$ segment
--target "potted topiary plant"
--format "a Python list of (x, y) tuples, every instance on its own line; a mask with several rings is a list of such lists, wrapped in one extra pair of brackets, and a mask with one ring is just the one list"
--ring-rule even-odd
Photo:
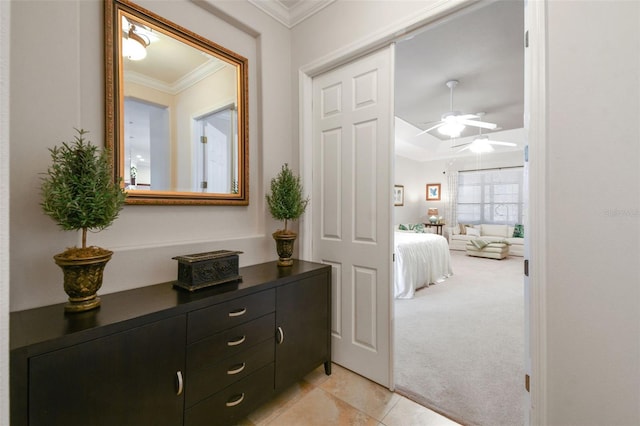
[(274, 219), (284, 221), (284, 229), (278, 230), (272, 234), (276, 242), (277, 253), (279, 257), (278, 266), (290, 266), (294, 263), (291, 257), (293, 253), (294, 243), (297, 237), (296, 233), (288, 229), (288, 221), (297, 219), (303, 214), (310, 199), (303, 196), (303, 189), (300, 182), (300, 178), (294, 175), (285, 162), (277, 177), (271, 180), (271, 193), (266, 195), (267, 204), (271, 214)]
[(98, 247), (86, 247), (87, 230), (100, 231), (110, 226), (117, 217), (127, 196), (119, 182), (113, 181), (109, 153), (106, 149), (98, 153), (98, 147), (85, 140), (86, 131), (75, 129), (78, 134), (72, 142), (62, 142), (61, 146), (50, 148), (52, 163), (42, 179), (41, 193), (42, 197), (41, 206), (45, 214), (54, 219), (63, 230), (82, 230), (82, 246), (69, 248), (63, 252), (54, 256), (55, 263), (62, 268), (64, 276), (64, 289), (69, 297), (64, 309), (69, 312), (81, 312), (98, 307), (101, 303), (97, 293), (102, 284), (103, 270), (114, 252)]

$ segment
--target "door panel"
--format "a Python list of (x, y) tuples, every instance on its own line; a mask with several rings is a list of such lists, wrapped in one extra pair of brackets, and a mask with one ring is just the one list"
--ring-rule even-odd
[(386, 386), (391, 384), (391, 329), (390, 325), (392, 276), (391, 259), (391, 177), (393, 144), (391, 124), (392, 112), (392, 46), (314, 78), (313, 85), (313, 178), (312, 200), (319, 200), (313, 204), (312, 258), (316, 261), (332, 265), (333, 282), (332, 305), (332, 349), (334, 362)]

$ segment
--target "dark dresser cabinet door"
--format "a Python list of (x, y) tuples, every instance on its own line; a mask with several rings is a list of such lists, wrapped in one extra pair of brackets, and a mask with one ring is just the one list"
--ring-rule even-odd
[(322, 363), (329, 362), (330, 356), (330, 279), (328, 273), (315, 275), (277, 288), (276, 299), (276, 365), (275, 386), (276, 390), (281, 390), (303, 377)]
[(186, 317), (182, 315), (155, 322), (150, 324), (34, 357), (29, 360), (29, 424), (33, 426), (42, 425), (86, 426), (101, 425), (109, 426), (168, 425), (175, 426), (183, 423), (184, 394), (178, 395), (178, 375), (184, 372), (186, 328)]

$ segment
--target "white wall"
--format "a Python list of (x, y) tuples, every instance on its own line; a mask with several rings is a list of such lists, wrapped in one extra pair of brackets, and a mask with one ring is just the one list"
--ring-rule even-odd
[[(100, 233), (89, 235), (89, 243), (114, 250), (115, 254), (105, 271), (103, 294), (175, 279), (178, 265), (171, 258), (176, 255), (223, 248), (244, 251), (240, 258), (241, 266), (276, 259), (275, 246), (270, 234), (279, 224), (272, 220), (264, 208), (264, 191), (269, 181), (292, 156), (291, 123), (290, 34), (287, 29), (247, 2), (196, 3), (187, 0), (138, 2), (143, 6), (174, 22), (235, 51), (249, 59), (250, 206), (246, 207), (202, 206), (126, 206), (112, 227)], [(11, 3), (11, 75), (10, 132), (11, 166), (10, 231), (11, 311), (65, 301), (66, 297), (62, 289), (62, 275), (51, 256), (79, 243), (78, 233), (60, 231), (52, 220), (41, 212), (39, 191), (40, 173), (45, 171), (50, 161), (47, 149), (73, 136), (73, 126), (91, 130), (90, 139), (101, 146), (104, 142), (103, 21), (103, 3), (98, 1), (59, 0), (55, 1), (15, 1)]]
[(0, 424), (5, 426), (9, 424), (9, 325), (9, 236), (10, 232), (9, 221), (9, 163), (9, 89), (10, 9), (11, 4), (7, 2), (0, 2), (0, 254), (0, 310)]
[(422, 162), (414, 161), (403, 157), (395, 156), (395, 177), (394, 184), (404, 186), (404, 206), (395, 206), (393, 210), (394, 214), (393, 224), (397, 225), (401, 223), (405, 224), (410, 223), (414, 224), (422, 221), (426, 218), (425, 201), (425, 170)]
[(547, 99), (548, 110), (546, 195), (547, 247), (546, 255), (547, 361), (548, 423), (552, 425), (640, 425), (640, 231), (640, 81), (640, 2), (598, 1), (576, 2), (552, 1), (548, 4), (547, 77), (548, 84)]

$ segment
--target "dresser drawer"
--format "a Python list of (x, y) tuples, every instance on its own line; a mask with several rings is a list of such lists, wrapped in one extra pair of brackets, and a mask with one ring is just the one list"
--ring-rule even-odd
[(212, 363), (208, 365), (204, 365), (200, 368), (188, 371), (188, 375), (186, 385), (186, 406), (190, 407), (199, 401), (240, 380), (268, 364), (274, 362), (274, 347), (275, 343), (273, 339), (269, 339), (257, 345), (223, 360)]
[(188, 314), (187, 343), (192, 343), (223, 330), (230, 328), (275, 311), (275, 290), (267, 290), (195, 311)]
[(274, 364), (272, 363), (206, 399), (189, 408), (185, 412), (185, 418), (184, 425), (189, 426), (208, 426), (233, 424), (245, 417), (262, 403), (272, 397), (273, 391)]
[(272, 313), (249, 322), (221, 332), (192, 344), (187, 346), (187, 359), (186, 370), (189, 375), (196, 374), (201, 368), (209, 366), (233, 355), (246, 350), (257, 344), (267, 340), (273, 341), (275, 332), (275, 314)]

